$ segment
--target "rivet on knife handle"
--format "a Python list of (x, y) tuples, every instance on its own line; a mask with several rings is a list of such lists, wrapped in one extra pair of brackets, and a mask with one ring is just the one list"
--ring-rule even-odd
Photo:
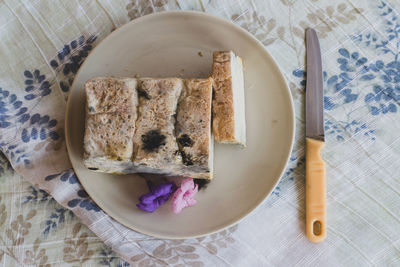
[(326, 236), (326, 180), (325, 163), (321, 156), (321, 150), (324, 144), (324, 141), (312, 139), (313, 138), (306, 138), (306, 233), (309, 240), (316, 243), (324, 240)]

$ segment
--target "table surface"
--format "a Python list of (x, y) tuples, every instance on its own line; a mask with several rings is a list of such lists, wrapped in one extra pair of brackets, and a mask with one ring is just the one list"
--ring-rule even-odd
[[(351, 266), (400, 265), (400, 141), (399, 137), (400, 65), (400, 2), (394, 0), (382, 1), (342, 0), (338, 1), (320, 0), (230, 1), (226, 0), (208, 1), (127, 0), (28, 1), (6, 0), (0, 2), (0, 119), (0, 208), (0, 266), (30, 265), (35, 266), (129, 266), (179, 266)], [(296, 111), (296, 140), (289, 164), (278, 186), (266, 201), (241, 223), (227, 230), (204, 238), (176, 241), (153, 238), (111, 225), (116, 229), (103, 228), (105, 232), (115, 230), (126, 239), (121, 243), (104, 236), (93, 221), (84, 216), (97, 209), (79, 189), (77, 200), (64, 199), (62, 184), (78, 186), (66, 156), (62, 130), (65, 102), (74, 75), (89, 51), (112, 31), (131, 20), (147, 14), (165, 10), (196, 10), (209, 13), (229, 20), (247, 30), (258, 38), (274, 58), (284, 74), (292, 94)], [(304, 30), (307, 26), (315, 28), (320, 38), (324, 73), (326, 144), (323, 153), (327, 167), (328, 238), (319, 245), (308, 242), (304, 232), (304, 111), (305, 59)], [(6, 105), (12, 105), (15, 110), (14, 117), (29, 124), (29, 132), (21, 127), (21, 141), (17, 138), (7, 115), (10, 110)], [(35, 123), (46, 126), (51, 143), (37, 141), (42, 128), (33, 129)], [(36, 111), (49, 103), (58, 108), (46, 109), (50, 116), (33, 117)], [(18, 151), (17, 143), (29, 144), (34, 141), (30, 154)], [(31, 115), (24, 120), (19, 101), (21, 95)], [(108, 218), (98, 217), (97, 225)], [(56, 171), (67, 170), (58, 176), (53, 175)], [(34, 94), (37, 83), (40, 96)], [(52, 188), (44, 186), (44, 181), (52, 184)], [(113, 249), (103, 243), (113, 244)]]

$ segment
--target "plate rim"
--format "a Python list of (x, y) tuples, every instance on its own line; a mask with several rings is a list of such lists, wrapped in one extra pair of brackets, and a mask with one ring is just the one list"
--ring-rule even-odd
[(241, 27), (226, 19), (204, 12), (189, 10), (168, 10), (145, 15), (128, 22), (110, 33), (96, 45), (86, 58), (76, 74), (73, 82), (70, 88), (66, 105), (64, 126), (65, 130), (65, 138), (68, 157), (71, 163), (72, 168), (78, 178), (80, 183), (91, 199), (98, 205), (97, 203), (87, 189), (88, 186), (84, 184), (79, 176), (71, 159), (72, 147), (69, 138), (68, 126), (70, 117), (69, 115), (71, 107), (71, 99), (69, 95), (75, 87), (75, 83), (77, 78), (87, 62), (91, 54), (105, 41), (112, 38), (116, 34), (121, 31), (130, 26), (146, 20), (150, 20), (154, 17), (163, 16), (186, 16), (184, 15), (202, 17), (202, 19), (212, 19), (234, 28), (245, 35), (264, 51), (265, 55), (270, 59), (274, 68), (278, 70), (278, 77), (285, 86), (286, 92), (288, 94), (290, 111), (291, 126), (290, 137), (290, 145), (285, 162), (279, 171), (279, 175), (271, 189), (265, 193), (259, 202), (241, 215), (231, 220), (222, 226), (218, 227), (214, 230), (205, 233), (192, 235), (178, 236), (156, 233), (135, 227), (121, 219), (113, 216), (101, 206), (99, 206), (104, 213), (115, 221), (132, 230), (150, 236), (163, 239), (171, 239), (176, 240), (202, 237), (217, 233), (235, 225), (254, 212), (265, 201), (266, 201), (281, 180), (284, 172), (288, 164), (294, 146), (296, 125), (295, 122), (295, 112), (293, 99), (286, 79), (275, 59), (271, 55), (262, 43), (250, 33)]

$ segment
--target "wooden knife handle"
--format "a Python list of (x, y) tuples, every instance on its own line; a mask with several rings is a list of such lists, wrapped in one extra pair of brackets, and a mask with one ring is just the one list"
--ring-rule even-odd
[(325, 163), (322, 158), (320, 153), (324, 145), (323, 141), (307, 138), (306, 139), (306, 233), (309, 240), (316, 243), (323, 241), (326, 236), (326, 180)]

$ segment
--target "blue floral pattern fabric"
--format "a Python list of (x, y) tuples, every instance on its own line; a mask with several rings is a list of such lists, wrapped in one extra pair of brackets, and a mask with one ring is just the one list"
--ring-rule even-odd
[[(400, 216), (399, 148), (400, 112), (400, 4), (394, 0), (378, 1), (281, 0), (273, 2), (258, 0), (232, 2), (224, 0), (212, 1), (123, 0), (113, 1), (73, 1), (60, 4), (55, 2), (39, 1), (29, 4), (8, 0), (0, 2), (0, 58), (3, 62), (0, 66), (0, 151), (0, 204), (0, 262), (8, 266), (18, 264), (47, 266), (62, 261), (64, 265), (137, 266), (286, 266), (298, 265), (367, 266), (399, 264)], [(254, 213), (235, 227), (207, 237), (187, 240), (160, 240), (132, 231), (110, 218), (86, 193), (72, 169), (66, 152), (64, 136), (64, 120), (66, 100), (75, 75), (92, 49), (112, 31), (132, 19), (154, 12), (179, 9), (206, 12), (229, 20), (245, 29), (258, 38), (276, 60), (287, 80), (294, 101), (296, 113), (296, 141), (287, 167), (280, 182), (271, 195)], [(328, 239), (317, 247), (308, 242), (304, 234), (304, 93), (306, 85), (304, 31), (307, 27), (315, 28), (320, 38), (323, 61), (325, 129), (326, 143), (323, 155), (327, 165)], [(50, 246), (63, 228), (67, 232), (58, 253), (50, 252)], [(40, 14), (49, 9), (49, 16), (45, 17)], [(19, 175), (32, 184), (21, 182)]]

